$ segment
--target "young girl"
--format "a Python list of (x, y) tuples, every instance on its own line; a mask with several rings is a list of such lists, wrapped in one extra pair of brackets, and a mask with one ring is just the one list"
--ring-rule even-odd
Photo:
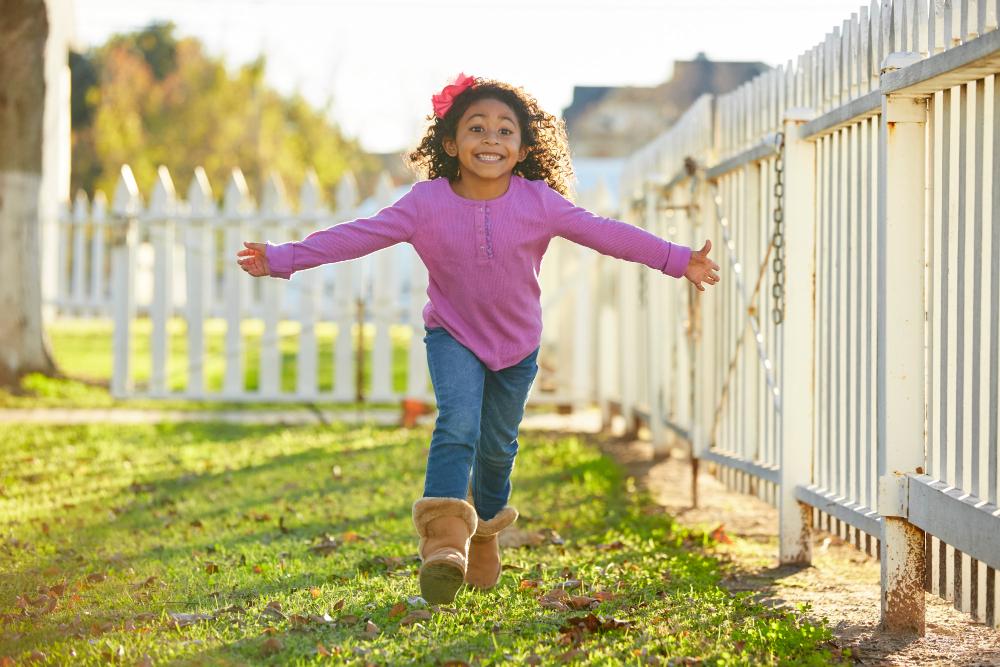
[(486, 590), (497, 583), (501, 570), (497, 533), (517, 520), (517, 510), (506, 505), (511, 491), (510, 477), (518, 449), (518, 430), (535, 373), (542, 323), (538, 276), (544, 251), (557, 235), (611, 256), (647, 265), (675, 278), (685, 277), (703, 291), (702, 282), (715, 285), (719, 267), (709, 259), (710, 241), (699, 251), (672, 244), (634, 226), (594, 215), (565, 199), (573, 177), (563, 123), (541, 109), (535, 99), (521, 89), (496, 81), (462, 76), (432, 98), (434, 109), (425, 135), (408, 162), (429, 176), (393, 205), (372, 216), (313, 233), (303, 241), (277, 245), (247, 242), (237, 261), (248, 274), (289, 279), (292, 273), (327, 263), (355, 259), (401, 242), (411, 242), (429, 271), (428, 301), (423, 311), (428, 364), (439, 411), (429, 450), (424, 496), (413, 504), (413, 519), (419, 539), (421, 595), (430, 603), (450, 603), (463, 583)]

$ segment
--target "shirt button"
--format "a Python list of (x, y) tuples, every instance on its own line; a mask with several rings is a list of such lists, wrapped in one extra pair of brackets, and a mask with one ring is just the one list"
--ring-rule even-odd
[(481, 206), (478, 210), (479, 212), (483, 212), (483, 208)]
[(478, 233), (482, 233), (484, 229), (480, 228), (478, 229)]
[(484, 251), (484, 246), (480, 246), (480, 250), (483, 251)]

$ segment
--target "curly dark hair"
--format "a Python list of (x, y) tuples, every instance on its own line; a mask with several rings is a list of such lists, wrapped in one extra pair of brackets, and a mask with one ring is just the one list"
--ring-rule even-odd
[(544, 181), (554, 190), (565, 196), (570, 196), (574, 177), (564, 122), (541, 108), (536, 99), (521, 88), (490, 79), (476, 78), (475, 84), (455, 97), (452, 106), (442, 119), (433, 114), (427, 117), (428, 125), (424, 136), (417, 147), (408, 154), (406, 158), (411, 168), (431, 179), (445, 177), (454, 182), (461, 178), (458, 158), (447, 155), (442, 142), (447, 137), (455, 137), (457, 124), (471, 104), (479, 100), (493, 99), (508, 105), (514, 112), (521, 130), (522, 146), (529, 148), (528, 156), (514, 167), (513, 173), (526, 179)]

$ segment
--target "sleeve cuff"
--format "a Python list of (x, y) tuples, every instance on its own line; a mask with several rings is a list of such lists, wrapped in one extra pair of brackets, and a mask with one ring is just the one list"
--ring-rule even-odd
[(672, 277), (677, 278), (683, 277), (689, 263), (692, 250), (691, 248), (670, 243), (668, 247), (668, 252), (667, 259), (663, 268), (663, 273)]
[(266, 259), (268, 266), (270, 276), (276, 278), (288, 280), (294, 272), (292, 268), (294, 266), (293, 261), (293, 242), (276, 245), (269, 242), (267, 244)]

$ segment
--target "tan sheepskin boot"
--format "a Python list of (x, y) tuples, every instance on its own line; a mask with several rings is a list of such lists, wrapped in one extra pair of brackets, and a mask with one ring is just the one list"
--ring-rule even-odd
[(451, 603), (462, 585), (466, 573), (470, 538), (476, 529), (477, 515), (472, 505), (460, 499), (432, 497), (419, 499), (413, 506), (413, 521), (420, 538), (418, 552), (423, 562), (419, 572), (421, 595), (428, 603), (435, 604)]
[[(479, 520), (475, 534), (471, 537), (465, 581), (469, 586), (485, 590), (494, 587), (500, 578), (502, 566), (497, 535), (504, 529), (514, 523), (518, 517), (517, 509), (505, 505), (495, 517), (487, 521)], [(471, 492), (468, 497), (468, 503), (473, 504)]]

